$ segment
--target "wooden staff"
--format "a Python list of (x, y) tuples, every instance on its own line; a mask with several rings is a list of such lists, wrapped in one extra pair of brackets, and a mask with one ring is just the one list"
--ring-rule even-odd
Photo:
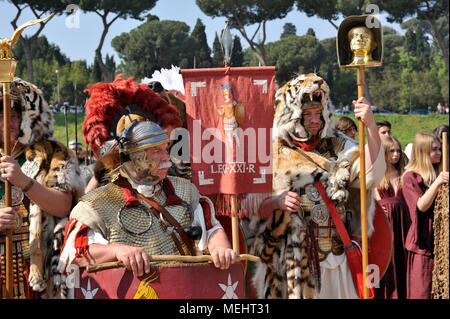
[[(48, 17), (41, 19), (32, 20), (21, 25), (15, 30), (11, 38), (4, 38), (0, 39), (1, 44), (0, 49), (0, 81), (3, 85), (3, 129), (4, 143), (3, 147), (6, 156), (11, 156), (10, 141), (10, 110), (11, 106), (10, 99), (10, 83), (13, 81), (17, 63), (13, 58), (12, 48), (19, 38), (24, 29), (28, 27), (52, 18), (55, 14), (53, 13)], [(12, 230), (6, 230), (5, 252), (6, 262), (6, 298), (14, 298), (13, 264), (12, 251)], [(9, 181), (5, 179), (5, 207), (11, 207), (12, 202), (11, 193), (11, 185)]]
[(239, 243), (239, 219), (237, 209), (237, 195), (232, 193), (231, 198), (231, 215), (232, 235), (232, 246), (237, 255), (239, 255), (240, 246)]
[[(6, 156), (11, 156), (10, 137), (10, 82), (3, 82), (3, 148)], [(5, 252), (6, 262), (6, 293), (5, 295), (8, 300), (14, 297), (13, 270), (12, 242), (12, 236), (13, 230), (9, 228), (6, 232)], [(5, 179), (5, 207), (11, 207), (12, 202), (11, 191), (11, 184), (8, 179)]]
[[(366, 186), (366, 176), (365, 153), (365, 126), (361, 119), (358, 120), (359, 138), (360, 166), (360, 194), (361, 216), (361, 227), (362, 261), (363, 283), (364, 283), (363, 298), (368, 300), (369, 296), (369, 292), (367, 282), (367, 280), (368, 252), (367, 220), (367, 209)], [(365, 74), (365, 66), (357, 66), (357, 82), (358, 98), (362, 97), (364, 96)]]
[[(149, 257), (151, 262), (158, 261), (156, 262), (172, 261), (189, 263), (193, 263), (212, 262), (212, 258), (210, 255), (192, 256), (170, 255), (153, 255)], [(116, 268), (124, 268), (125, 264), (120, 261), (114, 261), (86, 267), (86, 272), (91, 273)], [(261, 262), (260, 258), (252, 255), (247, 254), (237, 255), (236, 261), (238, 262), (242, 260), (249, 260), (255, 262)]]
[[(336, 45), (339, 67), (342, 68), (356, 68), (357, 74), (357, 79), (358, 99), (364, 97), (365, 73), (365, 67), (378, 67), (382, 65), (383, 55), (383, 35), (381, 23), (376, 16), (366, 15), (360, 16), (350, 16), (344, 19), (339, 26), (338, 33), (336, 40)], [(360, 168), (360, 195), (361, 217), (361, 235), (363, 286), (363, 299), (369, 299), (369, 289), (367, 281), (368, 251), (367, 220), (366, 176), (365, 153), (365, 125), (359, 118), (358, 122), (359, 134)]]
[[(239, 228), (238, 205), (237, 194), (230, 194), (231, 208), (231, 216), (232, 238), (232, 246), (237, 255), (239, 255), (240, 246), (239, 243)], [(224, 64), (225, 68), (231, 67), (231, 60), (232, 50), (233, 46), (232, 37), (229, 26), (229, 19), (227, 22), (221, 36), (221, 47), (224, 54)]]
[(442, 135), (442, 150), (443, 170), (444, 172), (448, 172), (449, 170), (449, 156), (448, 151), (449, 153), (448, 146), (448, 134), (447, 132), (443, 132)]

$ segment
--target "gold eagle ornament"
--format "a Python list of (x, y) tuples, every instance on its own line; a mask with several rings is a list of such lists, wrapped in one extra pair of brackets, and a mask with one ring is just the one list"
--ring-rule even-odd
[(19, 26), (14, 32), (11, 38), (1, 38), (0, 41), (0, 59), (13, 59), (12, 48), (19, 38), (24, 29), (28, 27), (45, 21), (51, 18), (56, 14), (52, 13), (51, 15), (45, 18), (33, 20), (27, 22)]

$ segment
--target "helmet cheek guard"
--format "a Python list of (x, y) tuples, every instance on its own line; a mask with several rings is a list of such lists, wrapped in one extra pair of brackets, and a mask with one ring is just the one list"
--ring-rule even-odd
[(158, 176), (152, 174), (152, 172), (156, 167), (156, 163), (152, 158), (147, 159), (147, 154), (144, 150), (128, 155), (129, 160), (122, 165), (122, 166), (126, 173), (135, 183), (145, 185), (153, 185), (158, 182), (159, 178)]
[(122, 172), (136, 184), (149, 186), (154, 185), (159, 182), (159, 177), (152, 173), (158, 163), (153, 158), (149, 157), (147, 152), (144, 150), (169, 142), (166, 132), (157, 124), (149, 121), (141, 121), (133, 120), (131, 124), (124, 129), (119, 138), (119, 150), (122, 167)]

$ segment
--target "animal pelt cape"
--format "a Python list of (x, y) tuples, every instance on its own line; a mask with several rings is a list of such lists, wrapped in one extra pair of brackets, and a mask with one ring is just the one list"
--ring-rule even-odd
[[(15, 78), (11, 84), (10, 95), (14, 110), (21, 113), (21, 123), (18, 139), (24, 150), (26, 160), (22, 167), (22, 171), (27, 175), (44, 186), (65, 192), (70, 192), (74, 195), (73, 206), (78, 198), (84, 194), (84, 183), (81, 178), (75, 153), (59, 142), (49, 139), (53, 133), (54, 118), (49, 106), (39, 88), (33, 84), (19, 78)], [(29, 209), (30, 253), (30, 272), (28, 280), (31, 288), (35, 291), (40, 292), (41, 297), (56, 297), (57, 290), (63, 293), (64, 284), (63, 279), (54, 266), (58, 258), (59, 251), (63, 243), (64, 233), (64, 226), (67, 218), (60, 219), (45, 212), (31, 200)]]
[[(346, 202), (346, 208), (352, 210), (351, 231), (350, 236), (360, 235), (359, 147), (356, 143), (334, 128), (332, 117), (333, 112), (329, 98), (329, 89), (325, 82), (321, 87), (320, 101), (323, 107), (322, 114), (323, 127), (319, 134), (321, 141), (318, 147), (321, 156), (315, 152), (299, 151), (291, 139), (308, 140), (309, 136), (302, 123), (302, 96), (307, 96), (318, 89), (312, 82), (308, 85), (307, 78), (322, 79), (315, 75), (300, 75), (278, 90), (275, 97), (276, 111), (274, 118), (274, 135), (273, 152), (274, 156), (273, 173), (273, 194), (278, 195), (287, 190), (297, 192), (306, 185), (318, 180), (327, 182), (327, 194), (335, 203)], [(295, 247), (299, 247), (305, 239), (306, 226), (305, 221), (296, 214), (291, 214), (292, 218), (288, 218), (286, 229), (279, 243), (275, 248), (269, 264), (258, 263), (253, 280), (257, 291), (257, 298), (314, 298), (317, 289), (317, 285), (308, 292), (304, 291), (297, 285), (300, 261), (295, 262), (291, 260), (299, 257)], [(265, 248), (272, 245), (265, 240), (264, 232), (273, 221), (270, 217), (264, 221), (255, 216), (248, 221), (247, 232), (251, 234), (255, 234), (254, 239), (250, 244), (250, 253), (257, 255), (261, 255)], [(373, 219), (375, 208), (372, 190), (378, 185), (379, 180), (367, 181), (368, 199), (368, 231), (369, 237), (373, 232)], [(270, 289), (278, 290), (278, 296), (271, 296)], [(333, 144), (336, 152), (332, 155), (328, 150)], [(298, 265), (292, 269), (286, 265)], [(300, 80), (305, 85), (297, 85)], [(288, 287), (297, 287), (289, 290)], [(267, 267), (271, 268), (269, 273)], [(312, 163), (311, 158), (316, 164)]]
[[(64, 237), (64, 228), (67, 218), (62, 219), (47, 213), (32, 201), (30, 201), (29, 213), (30, 247), (30, 266), (29, 283), (32, 289), (41, 293), (41, 297), (55, 297), (59, 287), (64, 284), (61, 274), (57, 273), (55, 267)], [(74, 206), (79, 197), (83, 195), (85, 185), (80, 176), (77, 159), (74, 153), (59, 142), (45, 139), (24, 148), (26, 160), (22, 167), (23, 172), (45, 187), (65, 192), (69, 192), (74, 195), (72, 206)]]

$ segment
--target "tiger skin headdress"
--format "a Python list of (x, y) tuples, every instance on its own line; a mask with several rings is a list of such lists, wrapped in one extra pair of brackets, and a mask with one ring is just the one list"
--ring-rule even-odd
[[(44, 98), (42, 91), (35, 85), (22, 79), (16, 77), (11, 84), (10, 93), (13, 109), (21, 114), (21, 119), (20, 132), (18, 137), (18, 141), (25, 146), (31, 145), (41, 139), (50, 138), (53, 134), (54, 118), (51, 110), (47, 102)], [(3, 99), (3, 90), (0, 88), (0, 99)]]
[(275, 141), (281, 142), (291, 147), (295, 146), (292, 139), (296, 140), (300, 142), (304, 142), (311, 138), (311, 136), (304, 127), (302, 119), (303, 105), (313, 102), (322, 105), (322, 116), (323, 126), (319, 133), (319, 138), (324, 138), (333, 136), (333, 110), (329, 96), (329, 88), (326, 82), (314, 73), (300, 75), (292, 79), (276, 92), (275, 97), (275, 104), (276, 110), (274, 118), (274, 125), (273, 129)]

